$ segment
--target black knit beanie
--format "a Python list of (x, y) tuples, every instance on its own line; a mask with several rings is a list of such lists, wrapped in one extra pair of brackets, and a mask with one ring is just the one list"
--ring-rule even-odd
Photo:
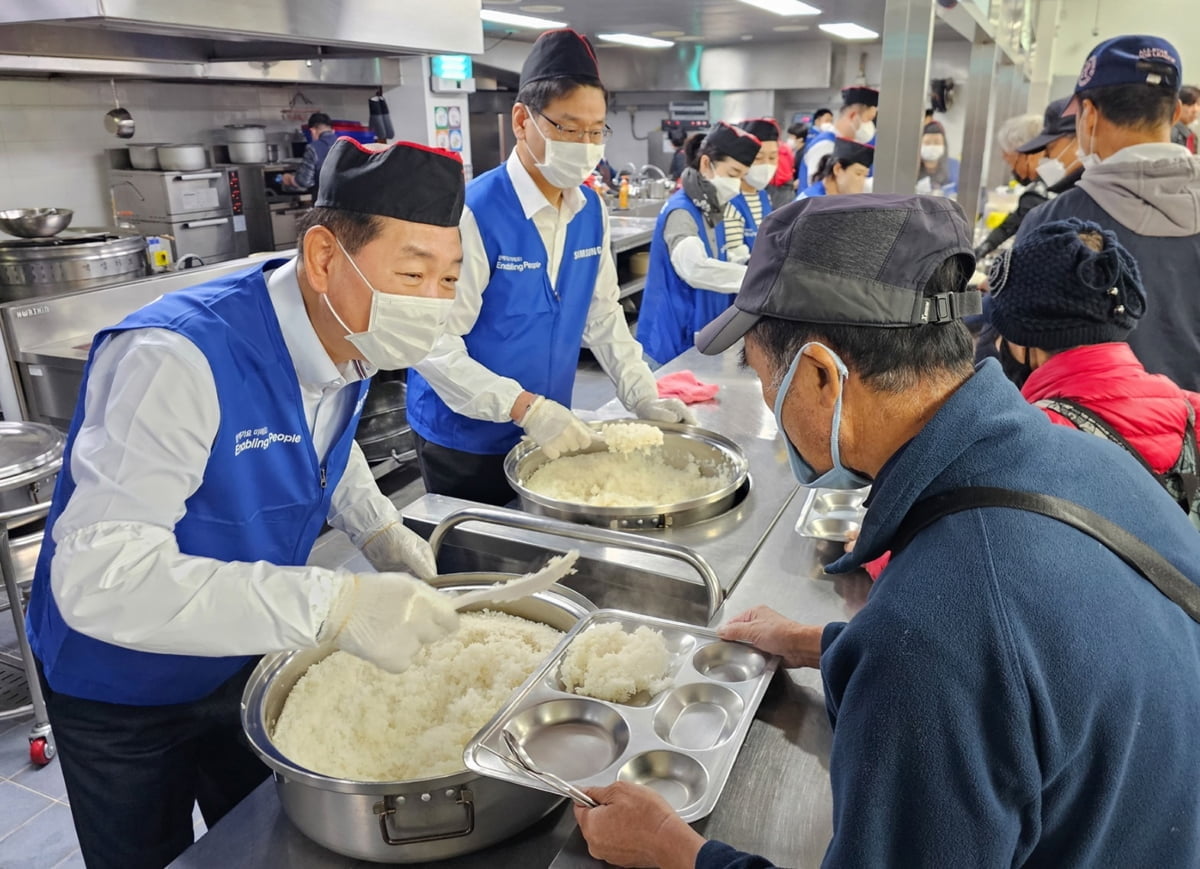
[[(1124, 340), (1145, 312), (1146, 299), (1136, 261), (1119, 242), (1115, 234), (1094, 223), (1073, 218), (1039, 225), (996, 261), (989, 276), (990, 321), (1003, 338), (1018, 345), (1049, 350), (1061, 350), (1084, 345)], [(1103, 250), (1094, 252), (1078, 236), (1085, 231), (1103, 236)]]

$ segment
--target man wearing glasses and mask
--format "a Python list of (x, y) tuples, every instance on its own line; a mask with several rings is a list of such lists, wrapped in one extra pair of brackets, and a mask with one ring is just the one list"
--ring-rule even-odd
[(505, 164), (471, 181), (461, 224), (464, 264), (447, 332), (424, 362), (409, 373), (408, 410), (427, 491), (501, 506), (515, 497), (503, 473), (503, 456), (525, 435), (535, 440), (551, 458), (590, 445), (593, 432), (569, 409), (580, 350), (586, 344), (614, 382), (622, 404), (641, 419), (691, 423), (691, 414), (678, 399), (659, 399), (656, 384), (621, 311), (616, 267), (611, 253), (608, 216), (601, 198), (582, 184), (602, 158), (607, 137), (607, 93), (600, 80), (595, 54), (587, 39), (569, 28), (542, 34), (524, 65), (512, 118), (516, 146)]

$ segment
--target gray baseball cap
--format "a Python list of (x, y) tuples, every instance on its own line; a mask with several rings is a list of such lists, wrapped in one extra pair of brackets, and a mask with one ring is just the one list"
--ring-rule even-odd
[[(966, 279), (973, 273), (975, 261), (969, 228), (960, 207), (948, 198), (925, 196), (856, 194), (802, 199), (771, 213), (761, 225), (744, 280), (732, 306), (698, 333), (695, 345), (706, 355), (717, 355), (732, 346), (763, 316), (810, 323), (894, 328), (946, 322), (982, 312), (981, 293), (966, 288)], [(926, 298), (924, 288), (936, 270), (953, 255), (964, 258), (963, 286), (958, 290)]]

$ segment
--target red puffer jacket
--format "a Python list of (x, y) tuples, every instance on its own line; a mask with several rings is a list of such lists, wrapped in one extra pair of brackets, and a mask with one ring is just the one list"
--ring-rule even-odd
[[(1031, 374), (1021, 391), (1030, 404), (1044, 399), (1061, 398), (1082, 405), (1102, 418), (1133, 446), (1158, 473), (1171, 469), (1179, 455), (1187, 421), (1187, 404), (1191, 402), (1200, 426), (1200, 394), (1183, 390), (1167, 377), (1148, 373), (1126, 343), (1113, 342), (1080, 347), (1059, 353)], [(1045, 410), (1054, 424), (1073, 426), (1071, 422), (1054, 411)]]

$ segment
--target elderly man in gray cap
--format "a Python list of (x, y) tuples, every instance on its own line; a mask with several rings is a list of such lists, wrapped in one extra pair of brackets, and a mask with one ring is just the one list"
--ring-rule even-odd
[[(958, 205), (940, 198), (861, 195), (799, 201), (773, 213), (763, 225), (735, 305), (698, 335), (701, 351), (719, 354), (744, 337), (744, 361), (756, 371), (783, 436), (794, 474), (805, 486), (844, 489), (873, 486), (857, 547), (826, 569), (846, 573), (890, 550), (894, 557), (852, 622), (804, 626), (760, 606), (723, 625), (721, 635), (781, 656), (787, 667), (820, 667), (834, 736), (830, 761), (834, 829), (825, 867), (1200, 866), (1200, 741), (1194, 736), (1200, 702), (1200, 536), (1159, 484), (1119, 447), (1052, 423), (1015, 390), (992, 359), (972, 368), (970, 338), (959, 317), (979, 309), (965, 282), (974, 268), (969, 231)], [(760, 869), (773, 863), (695, 833), (659, 795), (630, 783), (589, 790), (601, 806), (575, 809), (592, 855), (622, 866), (716, 869)]]

